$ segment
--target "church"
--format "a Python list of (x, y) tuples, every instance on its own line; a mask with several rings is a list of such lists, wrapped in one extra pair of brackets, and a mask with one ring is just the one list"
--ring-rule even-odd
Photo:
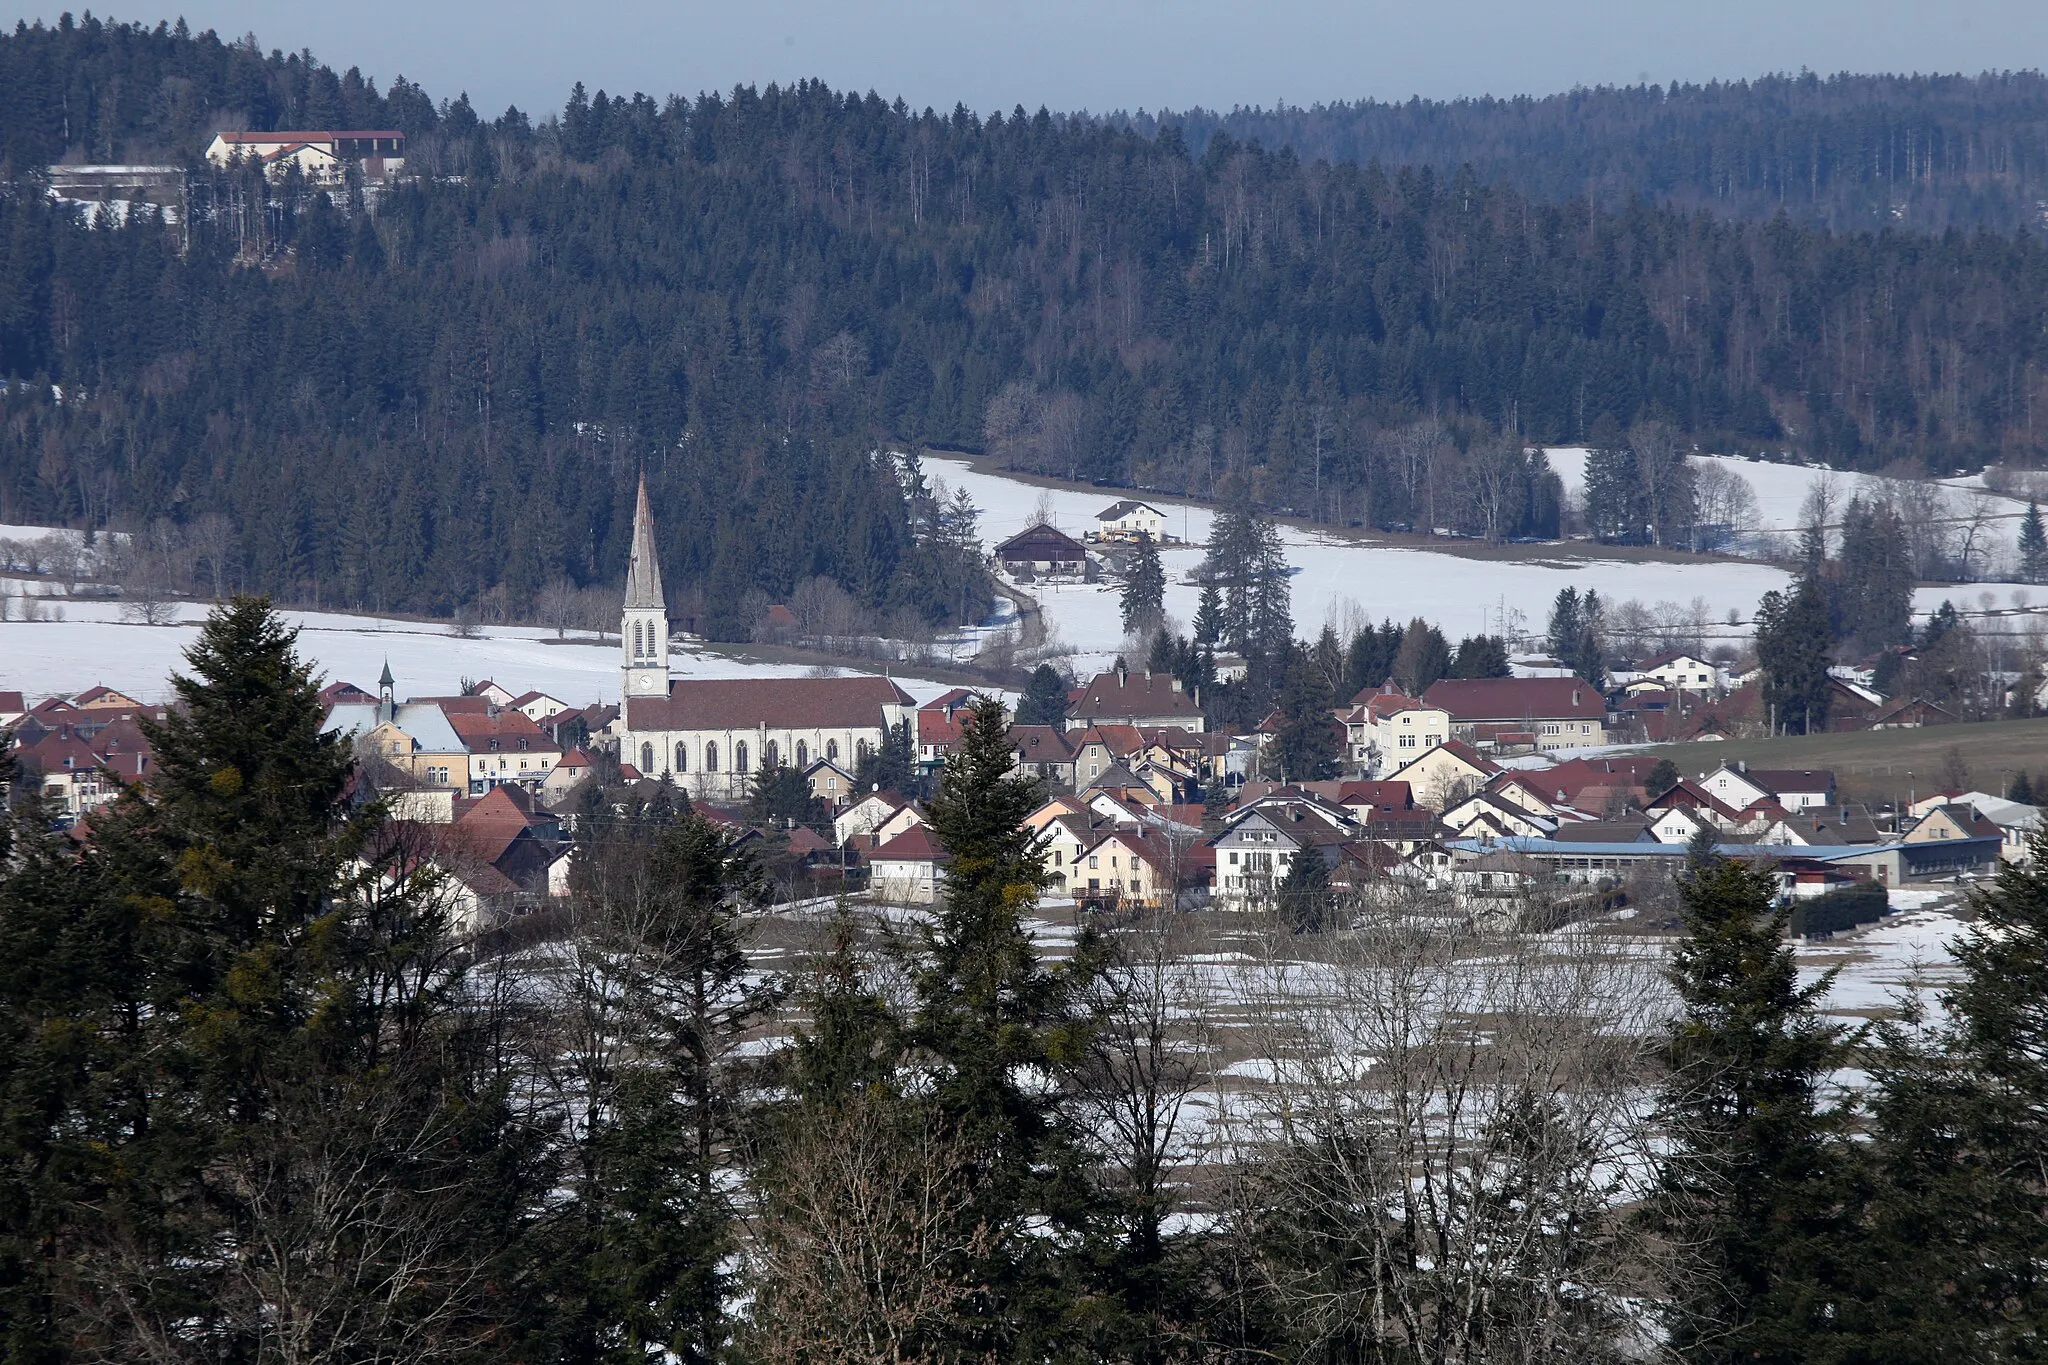
[(621, 626), (623, 697), (619, 726), (621, 760), (650, 778), (670, 777), (693, 798), (727, 803), (746, 800), (751, 779), (762, 769), (788, 764), (801, 771), (823, 758), (850, 770), (915, 710), (914, 699), (886, 677), (702, 679), (672, 678), (669, 671), (669, 623), (644, 475), (639, 486)]

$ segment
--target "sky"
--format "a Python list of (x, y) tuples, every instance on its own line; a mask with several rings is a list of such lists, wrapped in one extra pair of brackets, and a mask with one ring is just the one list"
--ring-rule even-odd
[[(2048, 6), (2037, 0), (1327, 0), (870, 0), (357, 0), (160, 0), (162, 11), (97, 11), (121, 19), (175, 18), (234, 37), (253, 30), (265, 48), (308, 49), (337, 69), (358, 66), (384, 86), (401, 73), (441, 99), (466, 90), (480, 112), (557, 110), (574, 80), (613, 93), (684, 94), (807, 77), (936, 108), (1093, 110), (1295, 105), (1342, 99), (1544, 94), (1583, 85), (1741, 77), (1780, 71), (1976, 71), (2048, 66)], [(0, 0), (0, 20), (54, 19), (59, 10)]]

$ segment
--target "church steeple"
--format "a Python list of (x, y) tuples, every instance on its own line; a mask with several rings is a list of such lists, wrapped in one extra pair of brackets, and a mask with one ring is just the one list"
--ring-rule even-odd
[(378, 681), (379, 691), (378, 716), (380, 722), (387, 722), (395, 719), (395, 701), (394, 696), (395, 680), (390, 669), (387, 657)]
[(640, 476), (624, 605), (627, 610), (652, 608), (666, 611), (650, 504), (643, 470)]
[(640, 477), (622, 617), (623, 694), (626, 698), (668, 695), (668, 625), (652, 514), (643, 470)]

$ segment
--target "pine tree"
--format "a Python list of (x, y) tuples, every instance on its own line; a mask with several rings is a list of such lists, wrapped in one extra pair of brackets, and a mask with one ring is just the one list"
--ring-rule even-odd
[[(173, 684), (179, 702), (166, 721), (147, 725), (157, 761), (153, 778), (98, 814), (90, 843), (65, 857), (70, 905), (43, 900), (35, 884), (50, 866), (32, 846), (6, 878), (6, 934), (67, 921), (65, 935), (92, 934), (100, 961), (63, 1009), (73, 1090), (53, 1096), (44, 1120), (70, 1150), (62, 1189), (46, 1189), (44, 1236), (63, 1230), (60, 1282), (85, 1295), (66, 1335), (83, 1349), (170, 1352), (202, 1338), (226, 1355), (259, 1355), (259, 1343), (292, 1333), (364, 1359), (440, 1346), (494, 1291), (510, 1209), (531, 1193), (538, 1167), (507, 1144), (513, 1121), (489, 1085), (437, 876), (383, 828), (377, 806), (351, 807), (349, 746), (326, 732), (315, 679), (296, 654), (293, 634), (261, 600), (240, 598), (214, 610)], [(104, 1294), (120, 1297), (119, 1347), (105, 1338)], [(8, 980), (4, 1005), (11, 1019), (26, 1000)]]
[(1197, 611), (1193, 625), (1195, 643), (1205, 647), (1213, 647), (1223, 640), (1225, 629), (1221, 592), (1215, 580), (1203, 582)]
[(1777, 726), (1788, 732), (1817, 733), (1827, 729), (1830, 634), (1826, 599), (1817, 581), (1811, 576), (1799, 579), (1789, 595), (1773, 590), (1761, 599), (1756, 616), (1757, 659), (1765, 674), (1765, 700), (1774, 708)]
[(1047, 1297), (1057, 1241), (1025, 1232), (1030, 1219), (1043, 1218), (1072, 1235), (1084, 1220), (1075, 1135), (1050, 1080), (1057, 1082), (1087, 1033), (1076, 993), (1098, 967), (1093, 938), (1085, 934), (1075, 957), (1057, 968), (1041, 964), (1024, 921), (1047, 877), (1035, 835), (1021, 823), (1041, 799), (1037, 781), (1013, 776), (1004, 707), (996, 698), (981, 698), (973, 705), (930, 807), (931, 831), (949, 855), (942, 902), (927, 927), (908, 1039), (927, 1057), (931, 1101), (971, 1161), (975, 1216), (990, 1230), (991, 1248), (980, 1270), (987, 1288), (987, 1316), (972, 1332), (980, 1340), (1046, 1339), (1063, 1307)]
[(2029, 1359), (2048, 1320), (2048, 1230), (2040, 1216), (2048, 1195), (2048, 983), (2048, 834), (2037, 829), (2029, 839), (2030, 862), (2002, 862), (1993, 887), (1970, 898), (1977, 921), (1953, 946), (1962, 981), (1941, 994), (1942, 1019), (1923, 1030), (1904, 1024), (1884, 1026), (1873, 1072), (1877, 1147), (1882, 1164), (1869, 1299), (1880, 1316), (1874, 1326), (1900, 1359)]
[(1478, 635), (1462, 640), (1457, 649), (1449, 675), (1461, 679), (1509, 677), (1512, 673), (1505, 640), (1498, 636)]
[(2048, 530), (2044, 527), (2038, 503), (2031, 499), (2022, 520), (2018, 538), (2018, 548), (2022, 575), (2028, 582), (2038, 582), (2048, 570)]
[(1438, 628), (1419, 617), (1412, 620), (1403, 635), (1392, 665), (1393, 680), (1410, 696), (1419, 696), (1432, 684), (1450, 673), (1452, 660), (1450, 647)]
[(1296, 851), (1291, 858), (1287, 874), (1281, 881), (1276, 891), (1277, 908), (1283, 920), (1297, 933), (1320, 933), (1335, 928), (1335, 909), (1328, 868), (1319, 848), (1309, 845)]
[(1665, 1042), (1661, 1121), (1671, 1143), (1658, 1210), (1673, 1238), (1697, 1260), (1673, 1306), (1672, 1342), (1688, 1361), (1807, 1360), (1822, 1355), (1816, 1339), (1838, 1329), (1857, 1237), (1847, 1205), (1849, 1166), (1843, 1114), (1821, 1107), (1820, 1084), (1844, 1058), (1844, 1032), (1817, 1012), (1832, 978), (1800, 987), (1772, 870), (1713, 856), (1710, 843), (1695, 851), (1680, 887), (1685, 934), (1671, 966), (1682, 1009)]
[(1032, 673), (1017, 709), (1016, 720), (1017, 724), (1063, 727), (1067, 713), (1069, 688), (1066, 681), (1050, 664), (1040, 664)]
[(1149, 536), (1141, 534), (1133, 550), (1120, 596), (1122, 624), (1126, 636), (1142, 636), (1156, 629), (1163, 619), (1166, 579), (1157, 546)]
[(1682, 776), (1676, 764), (1670, 758), (1660, 758), (1649, 771), (1645, 779), (1645, 791), (1649, 799), (1653, 800), (1662, 795), (1678, 784)]

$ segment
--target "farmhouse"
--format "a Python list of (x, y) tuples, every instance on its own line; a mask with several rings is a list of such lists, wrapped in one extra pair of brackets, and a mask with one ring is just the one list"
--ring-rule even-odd
[(1082, 544), (1047, 524), (1039, 523), (996, 546), (995, 557), (1006, 570), (1014, 574), (1081, 576), (1086, 572), (1087, 552)]
[(1131, 500), (1119, 500), (1097, 514), (1097, 538), (1107, 541), (1131, 541), (1146, 537), (1156, 543), (1165, 539), (1165, 517), (1160, 511), (1143, 502)]

